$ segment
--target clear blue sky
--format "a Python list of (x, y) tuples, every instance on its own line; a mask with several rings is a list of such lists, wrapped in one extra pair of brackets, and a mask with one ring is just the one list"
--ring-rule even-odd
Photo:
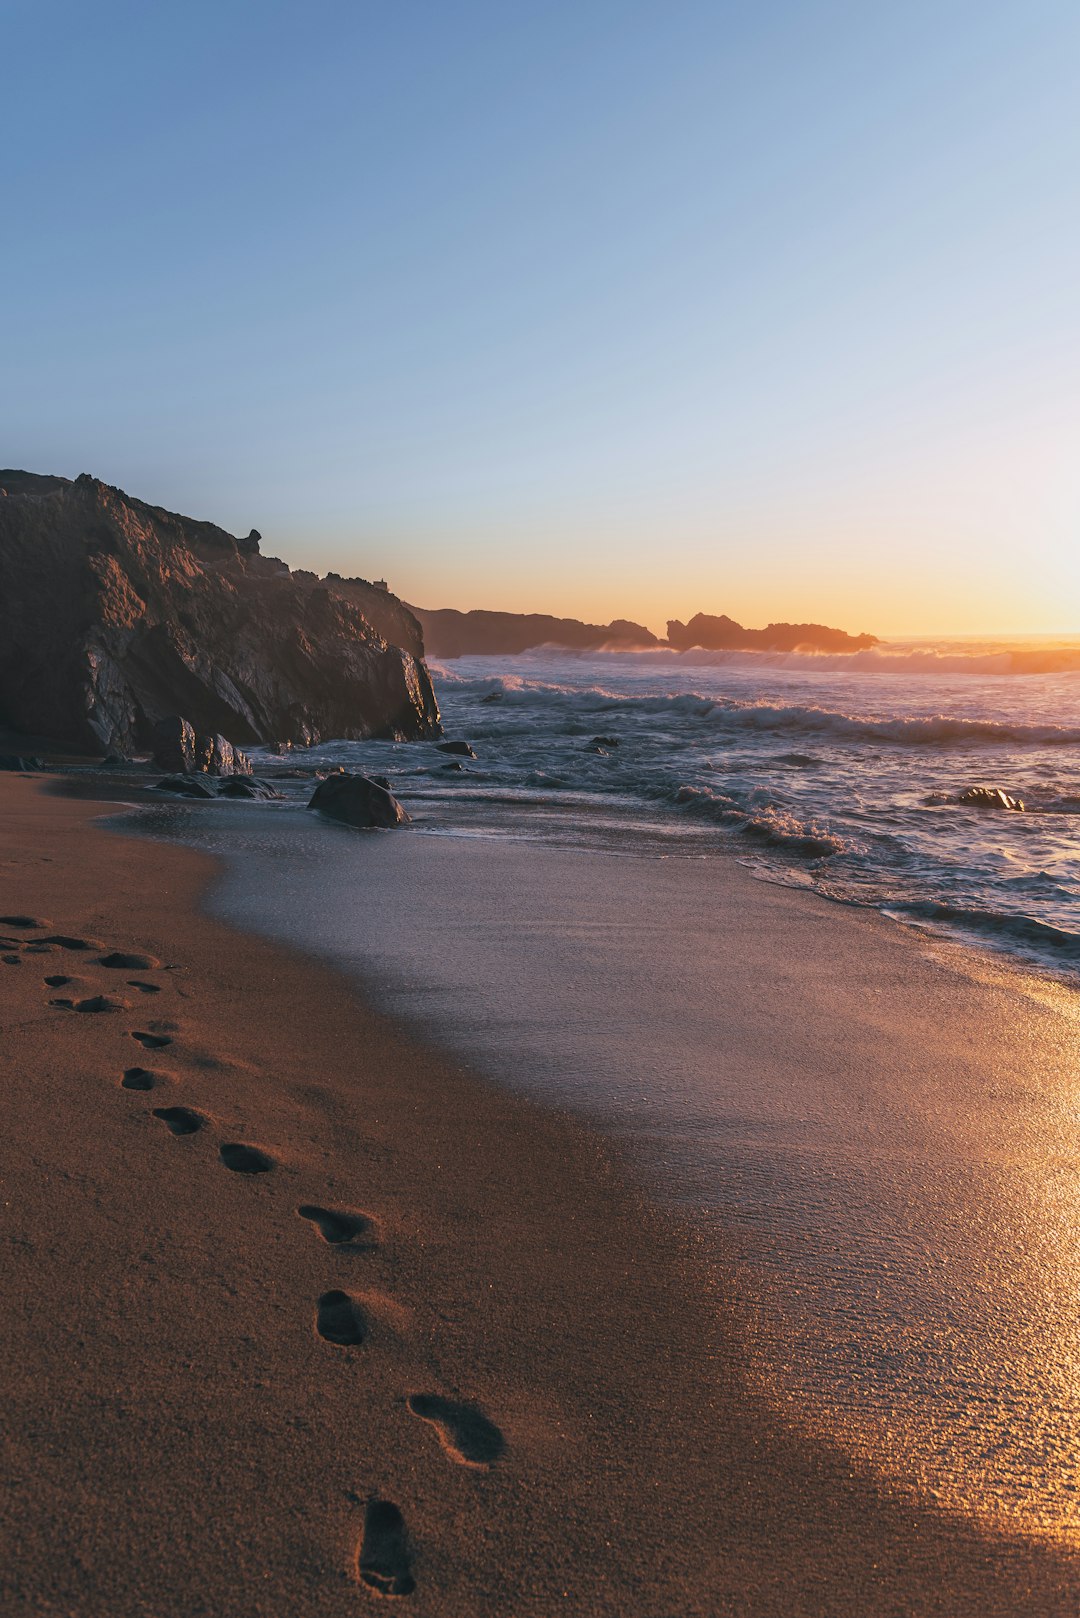
[(1072, 3), (746, 4), (562, 0), (310, 0), (306, 4), (7, 2), (4, 6), (1, 464), (102, 477), (148, 499), (246, 531), (292, 563), (380, 576), (421, 605), (502, 606), (662, 621), (704, 608), (744, 618), (823, 617), (856, 629), (1080, 629), (1080, 7)]

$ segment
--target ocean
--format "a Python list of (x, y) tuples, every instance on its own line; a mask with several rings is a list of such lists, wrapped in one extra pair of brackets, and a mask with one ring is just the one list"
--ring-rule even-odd
[[(433, 668), (448, 737), (470, 743), (475, 759), (422, 744), (330, 742), (297, 758), (302, 765), (386, 774), (414, 820), (408, 832), (362, 834), (306, 812), (311, 778), (286, 781), (282, 803), (155, 804), (123, 824), (212, 851), (223, 872), (207, 902), (225, 920), (297, 946), (354, 976), (372, 1002), (492, 1081), (576, 1114), (610, 1141), (647, 1197), (672, 1210), (735, 1284), (750, 1377), (793, 1420), (918, 1493), (1007, 1531), (1079, 1537), (1080, 1244), (1076, 1220), (1076, 1120), (1079, 1115), (1080, 671), (1066, 666), (1013, 672), (1003, 651), (909, 649), (851, 659), (536, 654), (512, 659), (462, 659)], [(961, 804), (969, 787), (997, 788), (1024, 801), (1023, 812)]]
[[(535, 839), (564, 844), (734, 854), (762, 877), (810, 888), (835, 900), (877, 907), (910, 924), (934, 926), (1062, 973), (1080, 970), (1080, 645), (1064, 649), (912, 644), (848, 656), (645, 653), (581, 655), (545, 650), (513, 658), (468, 658), (432, 665), (447, 736), (470, 740), (478, 756), (457, 768), (428, 748), (332, 743), (309, 754), (304, 762), (385, 771), (424, 831)], [(1023, 813), (963, 804), (960, 795), (974, 786), (1002, 791), (1024, 803)]]

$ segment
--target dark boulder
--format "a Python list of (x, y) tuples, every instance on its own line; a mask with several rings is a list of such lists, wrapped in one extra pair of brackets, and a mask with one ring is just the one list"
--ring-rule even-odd
[(407, 823), (410, 818), (395, 797), (384, 787), (367, 776), (340, 773), (329, 776), (318, 785), (307, 806), (344, 823), (362, 828), (391, 828)]
[(1017, 812), (1025, 812), (1025, 805), (1023, 800), (1012, 796), (1001, 789), (995, 789), (982, 786), (975, 786), (967, 789), (959, 795), (958, 802), (965, 806)]
[(204, 782), (193, 776), (187, 775), (171, 775), (156, 783), (153, 790), (181, 795), (192, 798), (213, 799), (215, 794)]
[(477, 756), (468, 741), (458, 740), (437, 743), (440, 752), (475, 759)]
[(482, 704), (495, 704), (504, 701), (504, 692), (501, 690), (493, 690), (481, 699)]
[(615, 748), (619, 746), (619, 739), (607, 736), (594, 736), (589, 744), (593, 747), (609, 749)]
[(279, 800), (284, 796), (267, 782), (253, 776), (244, 775), (228, 777), (222, 784), (218, 792), (219, 797), (239, 799), (260, 800)]

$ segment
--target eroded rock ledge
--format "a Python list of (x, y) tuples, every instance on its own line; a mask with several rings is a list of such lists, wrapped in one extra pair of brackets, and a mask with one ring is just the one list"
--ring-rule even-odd
[(20, 732), (47, 735), (77, 747), (125, 754), (152, 746), (155, 724), (182, 714), (200, 734), (221, 735), (237, 746), (266, 742), (312, 743), (327, 738), (431, 738), (440, 734), (438, 709), (423, 660), (422, 630), (413, 615), (389, 592), (366, 582), (297, 571), (260, 553), (258, 533), (239, 539), (216, 526), (152, 507), (85, 474), (75, 480), (0, 470), (0, 721)]

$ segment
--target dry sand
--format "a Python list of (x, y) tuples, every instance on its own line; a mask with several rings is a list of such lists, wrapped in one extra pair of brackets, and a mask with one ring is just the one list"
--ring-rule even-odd
[[(3, 1090), (3, 1478), (0, 1612), (97, 1618), (337, 1618), (389, 1606), (438, 1617), (569, 1613), (672, 1618), (696, 1615), (1074, 1615), (1080, 1608), (1080, 1563), (1064, 1549), (1004, 1540), (892, 1494), (844, 1458), (787, 1430), (744, 1383), (738, 1337), (724, 1310), (723, 1279), (700, 1265), (690, 1242), (642, 1204), (599, 1140), (569, 1120), (505, 1094), (409, 1041), (327, 970), (205, 918), (198, 904), (214, 868), (203, 855), (116, 836), (92, 824), (102, 806), (52, 796), (31, 780), (0, 776), (0, 911), (40, 925), (0, 923)], [(256, 1147), (269, 1172), (240, 1173), (228, 1146)], [(145, 955), (148, 966), (104, 965), (111, 951)], [(152, 1089), (124, 1087), (126, 1069), (150, 1071)]]

